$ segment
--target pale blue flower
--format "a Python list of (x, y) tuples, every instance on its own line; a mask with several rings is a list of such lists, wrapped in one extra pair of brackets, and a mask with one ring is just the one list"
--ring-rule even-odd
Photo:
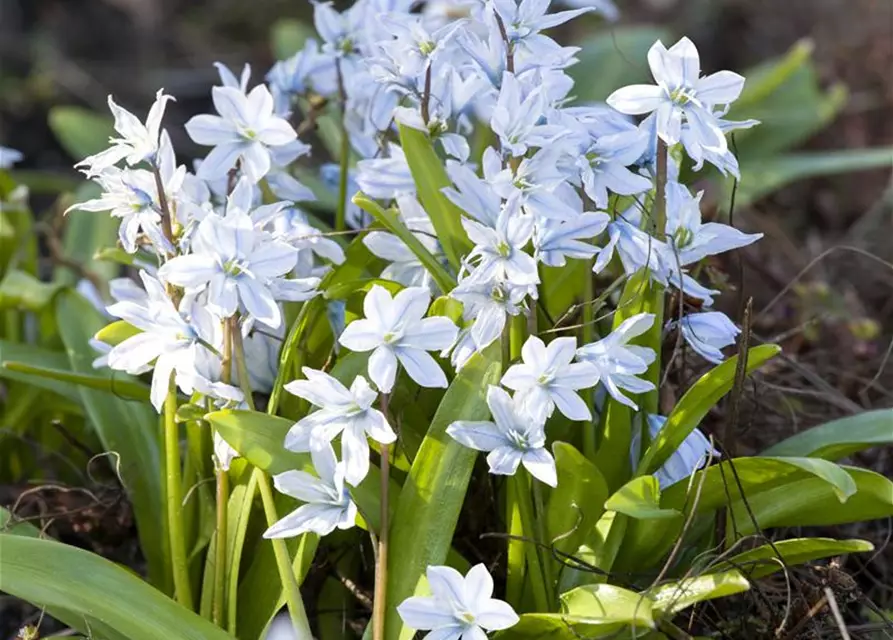
[(687, 343), (699, 354), (707, 360), (715, 364), (721, 363), (724, 359), (722, 349), (735, 343), (740, 330), (724, 313), (715, 311), (687, 314), (680, 321), (669, 322), (666, 328), (670, 329), (678, 327)]

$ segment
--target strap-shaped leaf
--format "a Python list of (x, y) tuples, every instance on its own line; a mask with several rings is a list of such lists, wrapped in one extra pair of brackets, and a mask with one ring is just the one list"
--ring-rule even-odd
[(398, 237), (412, 252), (419, 260), (432, 277), (443, 294), (448, 294), (456, 285), (455, 279), (447, 272), (434, 255), (429, 252), (421, 242), (402, 222), (393, 210), (385, 209), (373, 200), (362, 194), (356, 194), (352, 201), (371, 215), (389, 231)]
[(126, 570), (92, 553), (53, 541), (0, 533), (0, 590), (42, 607), (69, 612), (68, 621), (77, 625), (80, 619), (80, 631), (87, 631), (86, 626), (94, 621), (116, 633), (115, 637), (124, 637), (133, 640), (157, 640), (161, 638), (176, 638), (180, 640), (233, 640), (231, 636), (208, 621), (182, 607)]
[(767, 576), (788, 566), (801, 564), (823, 558), (851, 553), (874, 551), (874, 545), (867, 541), (858, 539), (838, 540), (827, 538), (800, 538), (776, 541), (773, 545), (766, 544), (736, 555), (714, 567), (715, 571), (724, 571), (735, 568), (744, 573), (752, 580)]
[(124, 399), (149, 402), (150, 391), (148, 386), (129, 377), (122, 377), (84, 373), (76, 373), (68, 370), (34, 366), (23, 362), (7, 361), (2, 363), (2, 367), (10, 371), (24, 375), (39, 377), (110, 393)]
[(404, 625), (396, 610), (396, 605), (415, 593), (422, 580), (428, 565), (442, 565), (446, 561), (477, 453), (453, 440), (445, 431), (456, 420), (485, 420), (490, 416), (485, 396), (488, 386), (497, 383), (501, 374), (500, 350), (496, 343), (482, 353), (475, 354), (460, 371), (444, 395), (412, 466), (397, 503), (396, 517), (393, 521), (389, 543), (391, 552), (388, 572), (386, 638), (408, 640), (416, 633)]
[[(738, 360), (738, 355), (715, 367), (702, 376), (683, 396), (669, 416), (664, 426), (647, 450), (640, 463), (639, 474), (650, 474), (657, 470), (699, 424), (703, 418), (718, 401), (732, 389)], [(761, 345), (748, 350), (746, 371), (748, 375), (777, 354), (781, 349), (776, 345)]]
[(733, 570), (721, 573), (714, 573), (687, 579), (677, 580), (660, 585), (648, 594), (654, 602), (653, 607), (654, 611), (663, 614), (674, 614), (700, 602), (736, 594), (749, 589), (749, 582), (738, 571)]
[(461, 224), (462, 211), (444, 195), (441, 190), (453, 185), (435, 151), (430, 139), (425, 133), (399, 124), (401, 145), (417, 189), (418, 198), (428, 214), (437, 233), (438, 239), (448, 260), (454, 269), (458, 269), (462, 258), (471, 250), (471, 244)]
[(893, 443), (893, 409), (881, 409), (839, 419), (809, 429), (794, 435), (770, 447), (761, 455), (776, 456), (803, 456), (835, 460), (849, 456), (859, 451), (875, 446)]

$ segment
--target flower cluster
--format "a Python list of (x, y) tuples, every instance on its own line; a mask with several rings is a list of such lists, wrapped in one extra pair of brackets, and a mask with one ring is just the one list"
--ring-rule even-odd
[[(310, 38), (296, 55), (279, 62), (252, 88), (249, 66), (238, 77), (219, 64), (220, 84), (211, 90), (215, 114), (196, 115), (184, 125), (189, 137), (209, 153), (191, 169), (179, 164), (162, 118), (171, 97), (160, 90), (144, 122), (108, 98), (118, 135), (105, 150), (77, 164), (102, 189), (99, 197), (73, 207), (120, 217), (120, 245), (140, 266), (141, 287), (118, 285), (108, 312), (138, 331), (120, 344), (101, 346), (108, 367), (136, 374), (152, 370), (152, 402), (158, 411), (172, 386), (221, 406), (251, 405), (251, 391), (270, 391), (277, 372), (276, 357), (285, 329), (284, 303), (311, 300), (327, 272), (346, 259), (341, 240), (311, 225), (303, 204), (321, 195), (298, 180), (295, 161), (311, 152), (297, 133), (336, 112), (345, 146), (358, 162), (322, 166), (314, 190), (337, 184), (336, 205), (369, 251), (387, 265), (377, 276), (393, 286), (373, 285), (364, 296), (362, 317), (345, 324), (344, 308), (331, 302), (336, 348), (368, 355), (365, 373), (344, 381), (308, 366), (285, 390), (316, 407), (293, 426), (283, 446), (311, 456), (315, 474), (294, 470), (276, 477), (276, 488), (306, 503), (265, 532), (271, 538), (312, 531), (321, 535), (353, 525), (357, 510), (350, 492), (370, 473), (370, 438), (382, 452), (398, 439), (386, 407), (401, 370), (419, 387), (445, 388), (455, 373), (519, 322), (535, 328), (547, 292), (545, 273), (584, 260), (596, 274), (647, 274), (655, 287), (674, 289), (697, 310), (666, 322), (708, 361), (719, 362), (739, 331), (725, 315), (710, 308), (717, 293), (697, 280), (701, 260), (758, 240), (726, 224), (702, 221), (701, 195), (677, 181), (685, 155), (698, 171), (708, 162), (724, 173), (739, 173), (725, 133), (757, 123), (724, 120), (728, 106), (742, 91), (744, 78), (726, 70), (702, 77), (697, 50), (685, 37), (668, 49), (658, 41), (647, 55), (655, 84), (621, 88), (603, 104), (575, 104), (569, 69), (579, 49), (560, 45), (545, 32), (587, 12), (614, 17), (608, 2), (569, 1), (570, 8), (551, 13), (548, 0), (477, 0), (425, 3), (419, 13), (411, 1), (359, 0), (340, 14), (329, 1), (312, 4), (318, 39)], [(556, 465), (546, 446), (546, 428), (556, 411), (569, 421), (593, 421), (597, 391), (637, 411), (636, 395), (655, 389), (647, 375), (658, 354), (636, 342), (659, 321), (649, 312), (631, 316), (598, 338), (558, 337), (547, 343), (532, 330), (514, 363), (507, 363), (499, 385), (486, 390), (492, 421), (458, 421), (447, 428), (452, 439), (487, 454), (491, 473), (511, 476), (521, 467), (547, 485), (557, 485)], [(496, 629), (512, 624), (512, 617), (490, 598), (493, 582), (476, 566), (466, 579), (435, 567), (428, 570), (432, 591), (449, 605), (412, 598), (400, 610), (410, 625), (438, 629), (438, 638), (481, 637), (480, 627)], [(441, 195), (460, 210), (468, 248), (457, 256), (441, 244), (400, 143), (402, 129), (422, 132), (443, 155), (450, 183)], [(443, 291), (413, 248), (388, 231), (364, 229), (369, 221), (350, 199), (358, 191), (395, 209), (402, 224), (455, 279), (456, 287)], [(682, 470), (669, 475), (684, 476), (711, 447), (695, 437)], [(433, 293), (462, 308), (453, 320), (430, 307)], [(469, 141), (477, 130), (490, 145), (473, 153)], [(234, 344), (239, 343), (245, 367), (232, 366)], [(217, 462), (224, 466), (233, 452), (220, 445)]]

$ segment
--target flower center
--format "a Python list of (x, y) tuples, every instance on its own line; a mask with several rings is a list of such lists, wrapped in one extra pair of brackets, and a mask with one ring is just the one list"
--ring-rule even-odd
[(466, 611), (455, 612), (456, 617), (466, 624), (470, 625), (474, 623), (476, 618), (474, 614), (470, 612)]
[(670, 91), (670, 99), (678, 105), (683, 106), (689, 103), (693, 98), (692, 92), (683, 87)]
[(674, 240), (677, 247), (682, 248), (687, 246), (693, 241), (693, 235), (692, 231), (685, 227), (679, 227), (674, 234)]
[(529, 444), (527, 436), (525, 434), (518, 432), (514, 430), (510, 430), (507, 434), (513, 445), (518, 449), (523, 451), (529, 449)]
[(402, 332), (398, 331), (388, 331), (383, 336), (383, 342), (388, 345), (393, 345), (399, 341), (402, 337)]
[(511, 247), (508, 243), (504, 241), (500, 241), (496, 246), (496, 250), (499, 255), (504, 258), (508, 258), (512, 251)]
[(504, 290), (499, 286), (494, 286), (490, 294), (491, 299), (499, 303), (503, 303), (507, 301), (507, 296)]
[(247, 266), (244, 262), (237, 259), (231, 259), (223, 264), (223, 269), (226, 274), (234, 277), (238, 276), (247, 271)]
[(427, 57), (431, 55), (435, 51), (436, 47), (436, 43), (432, 41), (424, 41), (419, 43), (419, 50), (423, 57)]

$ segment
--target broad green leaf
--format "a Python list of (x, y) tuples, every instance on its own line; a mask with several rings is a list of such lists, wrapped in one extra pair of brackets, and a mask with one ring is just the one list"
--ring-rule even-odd
[(456, 285), (456, 280), (447, 272), (434, 255), (429, 252), (421, 242), (402, 222), (395, 211), (383, 208), (374, 201), (362, 194), (358, 194), (353, 197), (353, 202), (371, 215), (389, 231), (398, 237), (412, 252), (419, 260), (432, 277), (443, 294), (448, 294)]
[[(313, 474), (313, 468), (309, 453), (296, 453), (284, 448), (285, 435), (295, 422), (260, 412), (237, 410), (223, 410), (206, 414), (205, 419), (220, 432), (221, 436), (253, 465), (272, 475), (291, 470), (303, 470)], [(371, 464), (369, 474), (359, 486), (351, 489), (351, 493), (364, 517), (369, 519), (369, 525), (377, 530), (380, 514), (380, 502), (379, 493), (380, 471), (377, 466)], [(392, 505), (396, 504), (395, 498), (400, 492), (399, 484), (392, 480), (390, 492)]]
[(373, 286), (377, 285), (387, 289), (393, 295), (397, 293), (405, 287), (401, 284), (393, 281), (380, 278), (366, 278), (362, 279), (345, 281), (331, 286), (324, 291), (324, 297), (329, 300), (341, 300), (349, 298), (352, 295), (361, 292), (368, 292)]
[[(98, 249), (116, 244), (120, 220), (103, 212), (96, 212), (73, 210), (65, 215), (65, 228), (63, 238), (63, 253), (68, 260), (82, 266), (102, 281), (106, 282), (120, 273), (120, 268), (117, 264), (105, 261), (98, 261), (93, 258)], [(79, 275), (67, 266), (60, 265), (55, 268), (53, 276), (54, 281), (73, 286), (78, 283)], [(86, 183), (72, 196), (68, 203), (83, 202), (99, 196), (99, 187), (93, 183)]]
[(600, 584), (605, 582), (608, 574), (613, 568), (625, 539), (628, 528), (631, 521), (627, 516), (613, 511), (606, 511), (596, 524), (595, 528), (585, 544), (580, 546), (573, 555), (577, 558), (595, 568), (596, 572), (585, 568), (573, 569), (565, 568), (559, 578), (559, 593), (575, 587), (591, 584)]
[(723, 573), (713, 573), (697, 577), (678, 580), (658, 586), (648, 594), (653, 601), (654, 612), (662, 614), (674, 614), (700, 602), (736, 594), (749, 589), (749, 582), (737, 571), (731, 570)]
[[(736, 205), (744, 206), (793, 182), (816, 177), (883, 168), (893, 165), (893, 147), (868, 148), (780, 155), (748, 162), (741, 162), (741, 178), (736, 196)], [(728, 190), (733, 187), (729, 183)]]
[(45, 283), (25, 272), (17, 269), (12, 269), (7, 272), (0, 285), (0, 309), (16, 309), (39, 312), (49, 305), (60, 289), (60, 285)]
[(603, 638), (625, 638), (619, 633), (627, 624), (620, 622), (597, 624), (587, 624), (586, 619), (558, 613), (530, 613), (521, 615), (518, 623), (509, 629), (497, 633), (493, 636), (494, 640), (597, 640)]
[(649, 83), (653, 81), (646, 60), (647, 51), (658, 39), (666, 42), (670, 35), (666, 29), (655, 26), (642, 25), (640, 26), (613, 26), (574, 44), (583, 48), (578, 55), (579, 63), (569, 68), (568, 72), (575, 81), (572, 94), (577, 96), (577, 102), (602, 102), (615, 90), (627, 85), (644, 82)]
[(608, 496), (607, 484), (598, 469), (575, 448), (571, 445), (563, 442), (554, 442), (552, 448), (558, 474), (558, 485), (551, 493), (546, 512), (548, 539), (556, 550), (569, 554), (576, 550), (593, 528), (604, 511), (603, 503)]
[(811, 428), (787, 438), (764, 451), (762, 455), (773, 456), (804, 456), (835, 460), (843, 458), (870, 447), (893, 443), (893, 409), (880, 409), (836, 420)]
[(100, 152), (108, 147), (109, 138), (115, 135), (112, 118), (105, 115), (100, 115), (83, 107), (63, 105), (51, 108), (49, 114), (49, 126), (62, 146), (73, 159), (79, 161), (90, 155)]
[(794, 44), (788, 52), (782, 56), (769, 60), (749, 69), (746, 74), (746, 81), (743, 89), (733, 108), (735, 112), (742, 116), (749, 110), (767, 100), (772, 94), (783, 86), (799, 68), (808, 63), (814, 50), (814, 44), (809, 40), (801, 40)]
[(401, 144), (417, 189), (419, 200), (428, 214), (437, 233), (437, 238), (444, 250), (445, 255), (455, 270), (459, 268), (462, 257), (470, 251), (471, 244), (461, 223), (462, 212), (442, 193), (441, 189), (453, 185), (435, 151), (431, 140), (425, 133), (399, 124), (399, 131)]
[[(389, 543), (391, 550), (388, 574), (388, 602), (399, 603), (416, 592), (429, 565), (443, 565), (446, 560), (477, 454), (475, 450), (464, 447), (447, 435), (446, 428), (456, 420), (484, 420), (490, 416), (485, 396), (488, 386), (497, 383), (501, 375), (500, 348), (498, 344), (472, 357), (457, 375), (443, 397), (402, 489), (391, 531)], [(408, 640), (415, 632), (404, 625), (394, 606), (387, 606), (385, 638)]]
[[(92, 553), (53, 541), (4, 534), (0, 534), (0, 590), (39, 606), (64, 610), (88, 620), (95, 620), (131, 640), (157, 640), (161, 638), (176, 638), (180, 640), (233, 640), (231, 636), (204, 619), (182, 607), (128, 571)], [(86, 625), (82, 622), (77, 629), (86, 633)]]
[(39, 529), (31, 523), (24, 521), (17, 521), (10, 511), (3, 507), (0, 507), (0, 534), (5, 534), (37, 538), (41, 537), (41, 533)]
[(827, 538), (799, 538), (775, 541), (772, 545), (766, 544), (736, 555), (712, 567), (711, 571), (725, 571), (735, 568), (752, 580), (761, 578), (783, 569), (785, 565), (790, 566), (802, 564), (815, 560), (849, 553), (870, 552), (874, 550), (874, 545), (867, 541), (858, 539), (838, 540)]
[[(654, 321), (649, 330), (631, 340), (631, 344), (652, 349), (657, 356), (643, 377), (654, 384), (654, 390), (638, 396), (636, 402), (645, 412), (658, 413), (658, 390), (660, 369), (661, 333), (663, 324), (664, 288), (653, 282), (648, 271), (642, 268), (625, 282), (613, 321), (613, 329), (618, 328), (620, 324), (631, 317), (641, 313), (654, 314)], [(617, 490), (630, 476), (630, 458), (629, 453), (632, 437), (632, 412), (629, 407), (609, 397), (607, 400), (602, 424), (601, 441), (594, 461), (607, 481), (610, 490)]]
[(0, 340), (0, 377), (39, 387), (55, 393), (79, 405), (81, 401), (81, 397), (77, 389), (68, 384), (56, 380), (14, 371), (4, 367), (6, 362), (12, 362), (25, 363), (34, 367), (56, 370), (65, 370), (71, 365), (65, 353), (44, 349), (33, 345), (21, 344)]
[[(785, 486), (811, 475), (821, 479), (829, 485), (842, 503), (856, 491), (856, 485), (845, 469), (831, 462), (815, 458), (774, 457), (746, 457), (723, 462), (700, 471), (693, 478), (683, 480), (665, 489), (660, 503), (663, 508), (689, 509), (696, 508), (698, 513), (705, 513), (726, 505), (730, 496), (734, 499), (740, 498), (741, 490), (748, 499), (767, 489), (780, 486)], [(701, 486), (698, 501), (693, 500), (699, 486)]]
[(740, 499), (732, 505), (730, 517), (735, 517), (740, 535), (749, 535), (757, 531), (748, 513), (752, 513), (761, 529), (790, 526), (825, 526), (879, 519), (893, 516), (893, 482), (879, 474), (863, 469), (852, 467), (844, 467), (855, 482), (857, 490), (845, 503), (841, 504), (831, 484), (819, 477), (808, 477), (801, 480), (772, 488), (747, 497), (748, 509)]
[[(165, 585), (167, 572), (166, 541), (166, 519), (164, 515), (160, 447), (160, 434), (157, 415), (149, 404), (125, 400), (105, 391), (79, 387), (79, 392), (87, 415), (107, 452), (115, 452), (113, 460), (133, 505), (142, 552), (147, 556), (150, 580), (157, 585)], [(56, 299), (56, 313), (60, 332), (68, 354), (72, 371), (79, 374), (104, 375), (114, 390), (113, 382), (122, 383), (127, 381), (136, 384), (134, 379), (119, 372), (97, 372), (91, 367), (95, 355), (87, 342), (104, 324), (104, 320), (88, 302), (74, 292), (63, 292)]]
[(653, 627), (652, 605), (647, 595), (638, 593), (609, 584), (597, 584), (578, 587), (560, 596), (562, 613), (594, 625), (619, 623), (634, 625), (641, 628)]
[[(670, 414), (664, 426), (646, 451), (640, 463), (638, 473), (641, 475), (650, 474), (659, 469), (671, 454), (678, 449), (685, 439), (700, 423), (703, 418), (720, 399), (732, 389), (738, 360), (738, 355), (715, 367), (702, 376), (684, 395)], [(749, 374), (778, 353), (781, 349), (776, 345), (760, 345), (749, 350), (747, 360), (746, 372)]]
[(107, 392), (127, 400), (149, 401), (150, 391), (148, 386), (128, 376), (120, 376), (114, 371), (112, 375), (77, 373), (62, 369), (51, 369), (13, 361), (6, 361), (2, 363), (4, 369), (24, 375), (46, 378), (52, 380)]
[(672, 519), (681, 516), (680, 512), (672, 509), (660, 509), (660, 491), (657, 478), (649, 475), (635, 477), (625, 484), (606, 501), (605, 509), (614, 511), (636, 519)]

